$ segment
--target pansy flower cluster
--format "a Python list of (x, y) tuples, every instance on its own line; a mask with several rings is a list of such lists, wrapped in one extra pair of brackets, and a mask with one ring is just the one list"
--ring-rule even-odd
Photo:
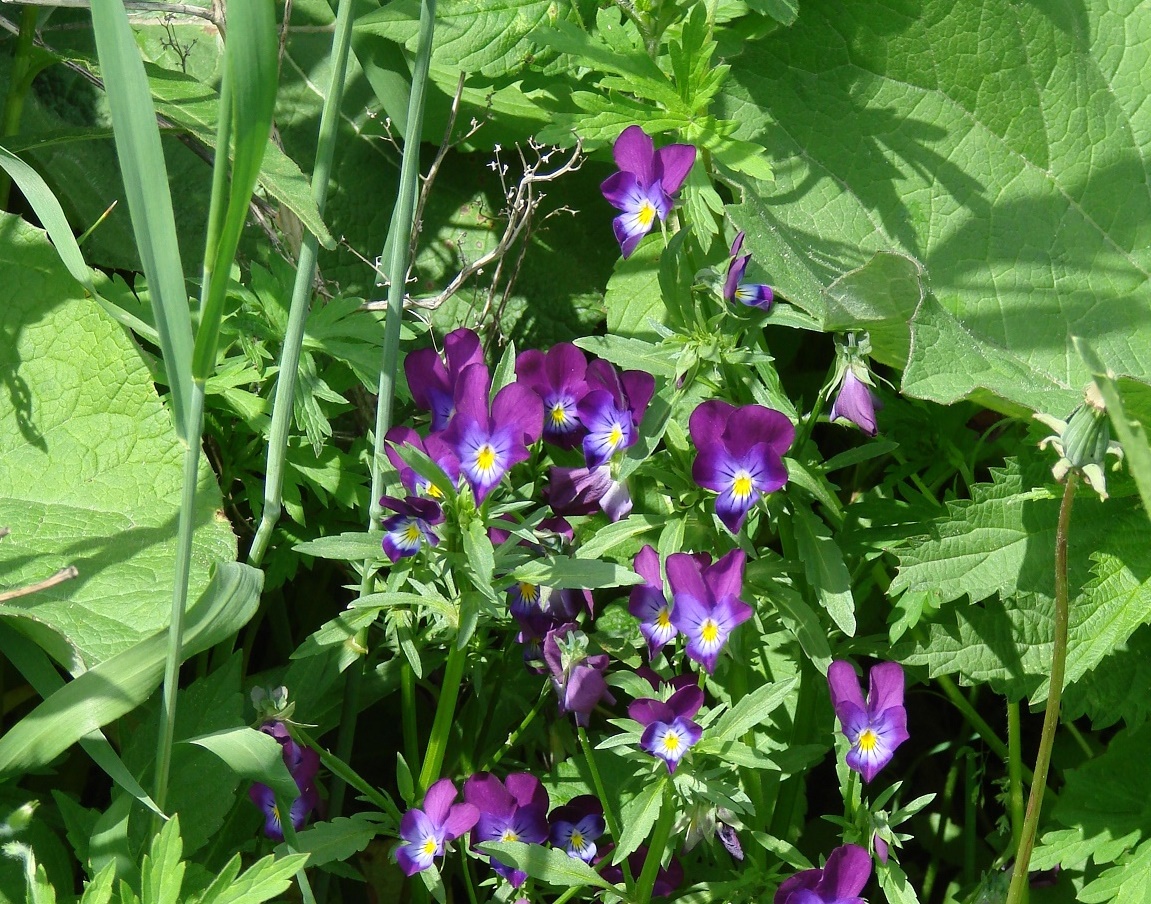
[[(485, 842), (517, 842), (542, 845), (548, 843), (572, 857), (590, 863), (596, 858), (598, 840), (605, 831), (602, 803), (594, 796), (580, 795), (549, 812), (549, 794), (537, 777), (529, 773), (513, 773), (502, 779), (487, 771), (468, 776), (463, 785), (463, 802), (455, 803), (459, 793), (451, 779), (441, 779), (428, 789), (422, 809), (413, 808), (404, 813), (400, 829), (401, 844), (395, 850), (396, 860), (408, 877), (426, 869), (446, 852), (449, 843), (470, 832), (470, 843), (473, 848)], [(497, 858), (488, 858), (493, 869), (516, 889), (526, 881), (527, 873), (501, 863)]]

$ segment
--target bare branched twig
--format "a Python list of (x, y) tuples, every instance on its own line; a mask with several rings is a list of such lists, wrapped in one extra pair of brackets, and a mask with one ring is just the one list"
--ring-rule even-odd
[[(205, 19), (222, 30), (223, 22), (223, 11), (214, 4), (209, 8), (190, 4), (165, 2), (165, 0), (124, 0), (124, 4), (127, 9), (147, 12), (157, 12), (165, 15), (188, 16)], [(91, 0), (0, 0), (3, 4), (71, 8), (91, 8)]]
[[(503, 259), (511, 250), (517, 241), (526, 235), (536, 211), (546, 195), (538, 189), (538, 185), (550, 182), (579, 169), (583, 162), (582, 145), (579, 140), (569, 157), (553, 170), (540, 171), (559, 150), (529, 141), (529, 148), (536, 153), (537, 161), (529, 163), (520, 149), (523, 174), (516, 184), (510, 186), (506, 180), (508, 166), (499, 162), (500, 147), (496, 146), (497, 158), (489, 166), (499, 175), (504, 186), (507, 205), (501, 214), (507, 220), (502, 236), (493, 248), (473, 261), (467, 262), (440, 293), (430, 298), (405, 298), (405, 306), (431, 310), (438, 308), (459, 291), (470, 278), (480, 273), (488, 266), (498, 261), (495, 280), (480, 319), (490, 314), (502, 275)], [(362, 307), (368, 310), (383, 310), (387, 302), (369, 302)], [(501, 311), (510, 291), (510, 281), (499, 306)], [(518, 273), (521, 256), (513, 268), (513, 274)]]

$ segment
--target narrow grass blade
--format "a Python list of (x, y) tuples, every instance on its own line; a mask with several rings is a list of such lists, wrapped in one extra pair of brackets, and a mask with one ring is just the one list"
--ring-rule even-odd
[(138, 250), (148, 282), (159, 338), (171, 389), (173, 412), (178, 436), (188, 439), (187, 417), (191, 394), (193, 338), (187, 295), (165, 163), (151, 95), (140, 54), (122, 0), (92, 0), (92, 19), (98, 54), (112, 116), (116, 146)]
[[(193, 375), (196, 380), (206, 380), (215, 368), (218, 335), (226, 295), (228, 274), (237, 249), (270, 134), (278, 84), (278, 47), (274, 5), (272, 0), (249, 0), (229, 5), (224, 88), (231, 95), (221, 101), (221, 136), (234, 135), (231, 183), (218, 237), (210, 227), (204, 263), (206, 294), (196, 338), (193, 360)], [(216, 168), (228, 167), (226, 138), (217, 144)], [(216, 193), (223, 181), (217, 178), (213, 185), (212, 209), (216, 210), (221, 200)]]
[[(56, 691), (0, 738), (0, 779), (16, 776), (46, 765), (80, 739), (142, 704), (162, 681), (169, 633), (163, 631), (104, 661)], [(239, 631), (255, 613), (263, 580), (262, 572), (239, 563), (226, 563), (218, 567), (206, 591), (190, 609), (182, 654), (184, 659), (210, 647)]]

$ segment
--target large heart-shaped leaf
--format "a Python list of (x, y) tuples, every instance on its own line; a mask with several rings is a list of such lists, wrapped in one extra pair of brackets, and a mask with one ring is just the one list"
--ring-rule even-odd
[[(5, 605), (5, 614), (26, 613), (13, 619), (74, 673), (119, 653), (164, 627), (170, 616), (183, 451), (144, 364), (121, 328), (82, 293), (43, 234), (14, 217), (0, 215), (0, 279), (9, 289), (7, 304), (0, 309), (0, 361), (4, 361), (4, 389), (0, 393), (0, 513), (11, 534), (0, 543), (0, 579), (6, 588), (35, 583), (71, 563), (80, 577)], [(235, 559), (235, 537), (219, 510), (222, 497), (206, 462), (201, 470), (189, 598), (204, 592), (212, 564)], [(52, 639), (54, 633), (67, 638), (70, 646)]]
[(1151, 7), (1137, 3), (987, 5), (973, 0), (928, 0), (924, 2), (820, 0), (806, 5), (795, 26), (754, 45), (733, 63), (732, 114), (756, 104), (774, 118), (757, 136), (772, 157), (776, 183), (748, 183), (744, 202), (730, 212), (748, 234), (748, 246), (785, 296), (822, 318), (826, 285), (880, 251), (902, 251), (923, 264), (939, 307), (926, 303), (910, 326), (911, 350), (903, 380), (905, 393), (944, 402), (982, 393), (1063, 415), (1075, 405), (1089, 373), (1069, 342), (1069, 334), (1085, 337), (1114, 372), (1141, 378), (1151, 376), (1151, 195), (1148, 173), (1151, 121), (1145, 48), (1151, 38)]

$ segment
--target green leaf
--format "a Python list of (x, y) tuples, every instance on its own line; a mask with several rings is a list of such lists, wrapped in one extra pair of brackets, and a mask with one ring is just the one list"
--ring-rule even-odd
[(348, 532), (322, 538), (295, 545), (293, 551), (320, 558), (354, 562), (375, 561), (384, 559), (382, 548), (383, 532)]
[(1077, 897), (1084, 904), (1103, 904), (1108, 901), (1117, 904), (1141, 904), (1148, 900), (1148, 890), (1151, 886), (1151, 842), (1144, 842), (1118, 865), (1107, 870), (1098, 878), (1083, 887)]
[(299, 796), (299, 788), (283, 760), (283, 749), (279, 742), (266, 733), (250, 727), (244, 726), (189, 739), (186, 743), (194, 744), (212, 752), (232, 771), (244, 779), (268, 785), (278, 798), (282, 797), (289, 802)]
[(553, 557), (533, 560), (514, 569), (509, 576), (511, 582), (525, 582), (554, 589), (593, 589), (603, 587), (628, 586), (641, 583), (643, 579), (630, 568), (609, 562), (580, 558)]
[(919, 900), (914, 888), (901, 868), (894, 860), (890, 860), (885, 864), (877, 864), (877, 873), (880, 884), (889, 904), (919, 904)]
[(658, 342), (660, 337), (649, 321), (664, 323), (668, 317), (659, 280), (662, 243), (657, 241), (644, 242), (630, 257), (618, 260), (607, 283), (604, 298), (609, 333), (616, 336)]
[(622, 823), (621, 836), (612, 855), (612, 864), (619, 864), (642, 845), (648, 838), (659, 815), (663, 799), (664, 780), (649, 780), (640, 793), (623, 806), (620, 818)]
[(178, 436), (187, 437), (190, 426), (187, 420), (191, 396), (193, 339), (189, 306), (163, 152), (150, 91), (139, 52), (124, 6), (111, 1), (93, 4), (92, 23), (115, 134), (117, 150), (139, 255), (148, 281), (156, 325), (172, 393), (173, 418)]
[[(77, 672), (127, 649), (164, 627), (170, 618), (178, 513), (183, 471), (183, 447), (156, 392), (150, 372), (120, 326), (109, 319), (68, 274), (45, 234), (4, 213), (0, 218), (0, 277), (12, 292), (0, 313), (0, 356), (8, 364), (12, 391), (0, 403), (0, 453), (5, 476), (0, 505), (12, 533), (0, 547), (0, 572), (7, 587), (37, 583), (70, 564), (78, 567), (80, 578), (4, 605), (6, 614), (19, 616), (21, 628), (70, 671)], [(223, 502), (207, 461), (200, 468), (189, 598), (204, 592), (212, 564), (235, 558), (236, 545), (229, 524), (218, 512)], [(52, 631), (37, 630), (29, 620), (31, 616)], [(52, 639), (54, 634), (68, 638), (68, 645)]]
[(114, 863), (108, 863), (93, 879), (86, 883), (79, 904), (110, 904), (116, 872)]
[(849, 637), (854, 636), (856, 628), (854, 599), (851, 590), (851, 578), (843, 559), (843, 554), (824, 522), (815, 516), (807, 505), (797, 503), (793, 507), (795, 537), (799, 555), (803, 562), (808, 581), (837, 626)]
[[(0, 777), (21, 773), (42, 767), (81, 738), (142, 704), (162, 681), (168, 636), (165, 630), (96, 665), (47, 698), (0, 738)], [(207, 589), (188, 610), (182, 655), (184, 660), (235, 635), (255, 613), (262, 584), (262, 572), (237, 562), (219, 565)], [(116, 688), (116, 694), (108, 694), (108, 688)]]
[(185, 868), (182, 858), (183, 845), (180, 836), (178, 816), (173, 816), (153, 839), (149, 852), (143, 859), (141, 888), (143, 904), (178, 904)]
[(663, 516), (643, 514), (633, 514), (622, 520), (598, 529), (594, 535), (576, 550), (576, 559), (600, 559), (611, 550), (638, 535), (663, 526), (666, 520)]
[[(220, 97), (215, 90), (194, 77), (172, 70), (146, 64), (145, 69), (158, 112), (193, 135), (209, 147), (215, 148)], [(331, 249), (337, 245), (324, 223), (316, 206), (308, 179), (293, 160), (275, 142), (267, 142), (259, 182), (269, 195), (289, 209), (318, 240), (324, 248)]]
[(478, 845), (480, 850), (517, 869), (521, 869), (533, 878), (556, 887), (590, 886), (605, 889), (614, 888), (593, 869), (581, 860), (570, 856), (561, 850), (519, 842), (486, 842)]
[[(1031, 487), (1049, 473), (1043, 459), (1029, 456), (1025, 463), (1011, 458), (1004, 469), (992, 469), (992, 483), (972, 486), (972, 499), (946, 503), (946, 513), (931, 528), (931, 535), (898, 551), (899, 570), (888, 592), (893, 596), (906, 590), (937, 591), (944, 604), (965, 594), (977, 602), (997, 593), (1009, 595), (1018, 591), (1037, 592), (1053, 598), (1055, 533), (1060, 499), (1045, 487)], [(1073, 532), (1092, 537), (1095, 549), (1116, 554), (1131, 546), (1123, 535), (1145, 536), (1147, 518), (1126, 499), (1113, 499), (1105, 506), (1087, 494), (1081, 494), (1074, 511)], [(1090, 578), (1089, 547), (1072, 542), (1069, 557), (1069, 574), (1072, 587), (1081, 586)]]
[[(976, 0), (930, 0), (910, 7), (895, 0), (858, 6), (845, 0), (814, 0), (792, 26), (755, 42), (734, 61), (728, 88), (734, 106), (747, 103), (772, 112), (764, 141), (774, 159), (789, 161), (773, 186), (749, 182), (745, 202), (732, 212), (737, 224), (749, 228), (747, 246), (787, 299), (817, 304), (818, 290), (879, 251), (900, 251), (923, 264), (937, 299), (985, 360), (976, 368), (933, 330), (924, 335), (917, 315), (904, 392), (942, 402), (988, 390), (1013, 404), (1063, 412), (1072, 408), (1089, 373), (1066, 338), (1082, 334), (1117, 373), (1144, 380), (1151, 376), (1151, 318), (1130, 315), (1147, 309), (1151, 290), (1151, 195), (1145, 189), (1151, 143), (1144, 48), (1151, 30), (1151, 8), (1134, 2), (1118, 9), (1098, 1), (1057, 10), (1041, 3), (990, 10)], [(1004, 371), (1018, 369), (1023, 380), (1004, 379)], [(1033, 390), (1044, 384), (1053, 389), (1046, 399)]]
[(767, 720), (770, 715), (796, 691), (797, 679), (793, 678), (786, 681), (763, 685), (743, 698), (734, 706), (722, 715), (713, 728), (708, 733), (709, 737), (718, 742), (739, 740), (752, 728)]
[[(527, 35), (540, 26), (556, 20), (557, 8), (550, 0), (443, 0), (437, 7), (433, 55), (438, 65), (487, 76), (500, 76), (520, 69), (533, 51), (534, 45)], [(405, 45), (409, 51), (415, 52), (418, 34), (419, 0), (396, 0), (377, 11), (357, 18), (356, 32), (373, 34)]]
[[(297, 843), (294, 847), (294, 852), (308, 854), (308, 866), (317, 866), (335, 861), (346, 861), (365, 848), (381, 829), (380, 824), (365, 814), (356, 814), (351, 817), (338, 817), (329, 821), (320, 822), (297, 834)], [(276, 847), (281, 856), (288, 853), (288, 848), (284, 843)]]
[(580, 338), (574, 343), (579, 347), (611, 362), (624, 369), (642, 370), (657, 377), (671, 378), (675, 376), (675, 361), (669, 359), (668, 351), (665, 347), (641, 340), (609, 335)]
[(842, 276), (830, 283), (824, 291), (823, 328), (828, 331), (844, 331), (854, 329), (866, 329), (870, 337), (873, 358), (889, 366), (902, 367), (907, 362), (910, 346), (908, 323), (919, 307), (925, 294), (923, 269), (916, 260), (904, 255), (891, 253), (877, 253), (867, 264)]
[(473, 520), (462, 534), (464, 551), (474, 585), (482, 594), (494, 603), (499, 603), (498, 595), (493, 585), (495, 565), (493, 546), (482, 523)]
[(280, 897), (291, 884), (292, 878), (307, 864), (308, 854), (293, 854), (278, 858), (271, 855), (262, 858), (237, 878), (227, 879), (229, 875), (234, 877), (239, 865), (240, 855), (236, 854), (218, 877), (194, 904), (257, 904)]

